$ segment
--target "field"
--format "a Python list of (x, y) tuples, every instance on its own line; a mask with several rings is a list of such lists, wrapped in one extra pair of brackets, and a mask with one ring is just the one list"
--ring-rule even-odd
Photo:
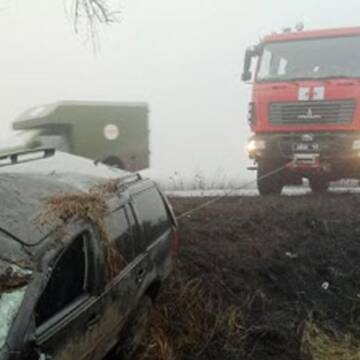
[[(226, 198), (210, 207), (183, 218), (180, 222), (181, 250), (173, 274), (165, 285), (152, 314), (145, 341), (138, 354), (138, 359), (167, 359), (171, 360), (194, 359), (219, 359), (294, 360), (299, 359), (338, 360), (353, 360), (360, 358), (360, 196), (347, 194), (318, 197), (313, 196), (262, 198)], [(199, 198), (185, 199), (172, 198), (172, 202), (177, 214), (181, 214), (205, 201)]]

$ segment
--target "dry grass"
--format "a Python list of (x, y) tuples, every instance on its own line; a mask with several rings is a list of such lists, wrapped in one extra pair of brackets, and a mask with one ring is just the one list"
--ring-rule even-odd
[[(208, 360), (213, 359), (236, 360), (360, 360), (360, 337), (358, 297), (358, 286), (360, 277), (359, 214), (360, 198), (334, 196), (326, 198), (303, 197), (294, 199), (281, 198), (267, 199), (228, 199), (181, 221), (181, 232), (182, 246), (175, 271), (164, 286), (154, 310), (144, 343), (136, 359), (157, 360)], [(178, 214), (197, 205), (202, 199), (172, 199)], [(326, 281), (331, 285), (326, 290), (321, 286)], [(314, 321), (309, 322), (309, 313)]]
[(360, 360), (360, 344), (349, 334), (339, 334), (335, 333), (330, 335), (319, 329), (317, 325), (312, 322), (308, 322), (305, 327), (302, 344), (302, 352), (314, 360)]
[(5, 274), (1, 274), (0, 277), (0, 294), (7, 291), (21, 288), (22, 287), (28, 285), (31, 280), (31, 273), (30, 273), (26, 275), (22, 274), (21, 276), (16, 274), (12, 274), (10, 277), (9, 274), (5, 272)]
[(221, 339), (218, 346), (228, 352), (238, 352), (243, 330), (240, 309), (231, 306), (227, 307), (219, 297), (211, 290), (211, 285), (200, 278), (186, 280), (181, 277), (177, 270), (176, 273), (161, 294), (158, 304), (154, 307), (144, 341), (138, 355), (137, 360), (181, 360), (189, 354), (200, 358), (202, 354)]
[(45, 225), (57, 223), (62, 225), (66, 223), (79, 221), (80, 220), (94, 222), (96, 225), (104, 219), (108, 211), (108, 207), (105, 199), (100, 194), (94, 193), (78, 192), (80, 193), (63, 193), (54, 195), (46, 199), (43, 210), (38, 219), (39, 225)]
[[(246, 302), (241, 306), (232, 306), (213, 295), (209, 287), (202, 279), (191, 279), (186, 282), (177, 276), (177, 280), (170, 282), (161, 295), (158, 303), (153, 309), (146, 334), (142, 345), (135, 360), (161, 360), (208, 359), (207, 355), (202, 357), (203, 353), (210, 353), (214, 350), (214, 359), (226, 353), (229, 358), (253, 359), (258, 357), (253, 356), (254, 348), (248, 347), (250, 337), (254, 336), (255, 328), (245, 325)], [(360, 344), (351, 334), (334, 334), (330, 335), (323, 331), (313, 322), (309, 321), (299, 333), (301, 340), (300, 359), (315, 360), (360, 360)], [(258, 328), (258, 337), (267, 328)]]
[(116, 179), (111, 181), (97, 185), (87, 192), (65, 193), (56, 194), (46, 199), (45, 200), (43, 208), (36, 221), (40, 226), (52, 226), (63, 230), (67, 224), (79, 221), (89, 222), (94, 225), (100, 237), (103, 241), (105, 245), (105, 253), (107, 269), (107, 274), (108, 278), (112, 278), (118, 274), (124, 267), (126, 263), (125, 260), (109, 237), (105, 222), (106, 216), (109, 212), (108, 201), (117, 189), (119, 183)]

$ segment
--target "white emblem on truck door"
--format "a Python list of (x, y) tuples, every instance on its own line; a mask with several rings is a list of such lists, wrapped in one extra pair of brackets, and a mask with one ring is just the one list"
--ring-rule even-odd
[(315, 87), (313, 91), (313, 100), (324, 100), (325, 98), (325, 88), (323, 87)]
[(306, 101), (310, 100), (310, 88), (299, 88), (298, 99), (300, 101)]
[(314, 87), (313, 89), (309, 88), (301, 87), (303, 88), (299, 88), (298, 99), (300, 101), (320, 100), (324, 100), (325, 98), (325, 87)]

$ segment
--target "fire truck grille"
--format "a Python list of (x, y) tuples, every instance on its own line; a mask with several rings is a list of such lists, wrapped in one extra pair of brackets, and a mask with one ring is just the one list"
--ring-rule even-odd
[(276, 125), (288, 125), (311, 124), (348, 124), (352, 123), (355, 111), (355, 102), (352, 100), (343, 100), (339, 101), (316, 101), (298, 102), (276, 103), (270, 104), (269, 111), (269, 119), (271, 124)]

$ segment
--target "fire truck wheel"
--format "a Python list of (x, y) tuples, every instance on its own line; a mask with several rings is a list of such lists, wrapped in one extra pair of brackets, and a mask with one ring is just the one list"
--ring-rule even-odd
[(328, 191), (329, 185), (329, 181), (326, 179), (319, 177), (310, 177), (309, 180), (309, 185), (313, 193), (324, 193)]
[(264, 163), (258, 163), (257, 180), (257, 184), (259, 192), (261, 196), (274, 195), (280, 195), (282, 191), (284, 184), (281, 173), (276, 173), (272, 175), (268, 176), (271, 172), (277, 169), (278, 167), (272, 164)]
[(103, 160), (103, 163), (107, 165), (121, 169), (125, 169), (125, 165), (123, 161), (119, 158), (116, 156), (109, 156)]

